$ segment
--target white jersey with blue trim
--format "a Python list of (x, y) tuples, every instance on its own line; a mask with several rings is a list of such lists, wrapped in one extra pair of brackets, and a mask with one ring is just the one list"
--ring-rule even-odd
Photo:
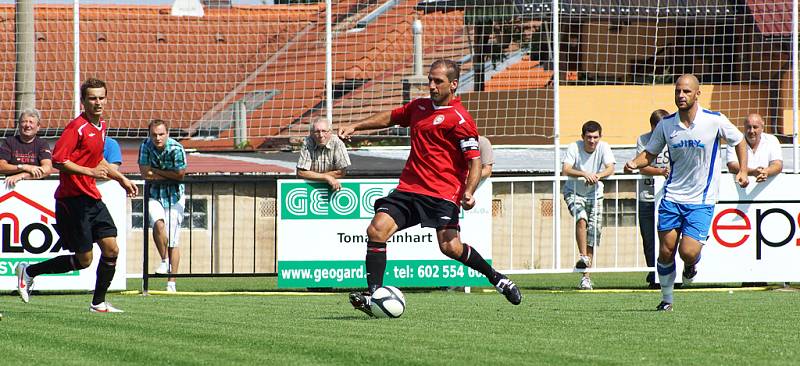
[(720, 155), (720, 138), (724, 138), (732, 146), (739, 144), (744, 138), (743, 134), (721, 113), (699, 107), (694, 120), (688, 128), (680, 120), (678, 113), (671, 114), (660, 121), (653, 133), (645, 149), (649, 152), (656, 155), (663, 151), (664, 146), (668, 147), (669, 154), (670, 174), (664, 186), (664, 198), (675, 203), (688, 204), (715, 204), (717, 200), (721, 160)]

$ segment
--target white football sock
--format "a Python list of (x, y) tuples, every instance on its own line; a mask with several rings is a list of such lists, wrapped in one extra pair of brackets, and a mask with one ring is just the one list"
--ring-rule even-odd
[(674, 284), (676, 276), (676, 270), (674, 261), (668, 264), (663, 264), (657, 261), (657, 271), (661, 287), (662, 301), (672, 304), (673, 300), (673, 294)]

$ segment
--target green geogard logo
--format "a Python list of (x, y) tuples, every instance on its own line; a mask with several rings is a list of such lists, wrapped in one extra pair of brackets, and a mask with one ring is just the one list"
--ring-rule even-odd
[[(4, 258), (0, 257), (0, 277), (16, 276), (15, 269), (18, 263), (22, 262), (30, 264), (40, 263), (51, 258)], [(71, 272), (56, 274), (48, 274), (44, 276), (78, 276), (80, 271), (69, 271)]]
[[(281, 218), (286, 220), (297, 219), (371, 219), (374, 215), (374, 204), (376, 200), (386, 196), (394, 190), (397, 183), (396, 181), (377, 181), (373, 182), (342, 182), (342, 188), (336, 192), (332, 192), (327, 184), (302, 182), (290, 183), (280, 183)], [(461, 209), (459, 217), (464, 219), (464, 213)]]
[[(455, 261), (447, 259), (443, 260), (388, 260), (384, 276), (384, 284), (403, 287), (481, 286), (490, 286), (489, 281), (480, 273)], [(357, 288), (366, 286), (366, 269), (364, 260), (355, 261), (278, 261), (278, 288), (307, 288), (320, 287)]]
[(297, 183), (281, 183), (282, 219), (368, 219), (374, 215), (373, 205), (376, 200), (389, 194), (394, 189), (396, 182), (372, 182), (368, 183), (342, 182), (342, 189), (336, 192), (332, 192), (326, 183), (315, 183), (297, 182)]

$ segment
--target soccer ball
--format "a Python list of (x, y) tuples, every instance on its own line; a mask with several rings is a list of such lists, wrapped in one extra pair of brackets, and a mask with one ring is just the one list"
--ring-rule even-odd
[(392, 286), (385, 286), (377, 289), (372, 295), (370, 305), (373, 315), (378, 318), (398, 318), (404, 313), (406, 302), (404, 295), (400, 290)]

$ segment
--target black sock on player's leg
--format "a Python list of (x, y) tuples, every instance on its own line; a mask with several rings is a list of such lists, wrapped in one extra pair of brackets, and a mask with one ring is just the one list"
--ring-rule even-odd
[(115, 274), (117, 257), (109, 257), (101, 256), (100, 260), (98, 263), (96, 274), (96, 283), (92, 303), (93, 305), (97, 305), (105, 301), (105, 297), (108, 289)]
[(368, 241), (367, 246), (366, 260), (367, 280), (368, 288), (370, 293), (373, 293), (375, 290), (383, 285), (383, 279), (386, 266), (386, 243), (372, 241)]
[(495, 271), (477, 251), (466, 243), (463, 243), (462, 254), (458, 261), (479, 272), (485, 276), (489, 280), (492, 285), (496, 285), (503, 277), (499, 272)]
[(66, 273), (78, 269), (83, 269), (79, 267), (78, 261), (75, 255), (69, 254), (71, 255), (63, 255), (38, 263), (30, 265), (27, 269), (26, 272), (28, 276), (33, 277), (44, 274), (53, 274)]

